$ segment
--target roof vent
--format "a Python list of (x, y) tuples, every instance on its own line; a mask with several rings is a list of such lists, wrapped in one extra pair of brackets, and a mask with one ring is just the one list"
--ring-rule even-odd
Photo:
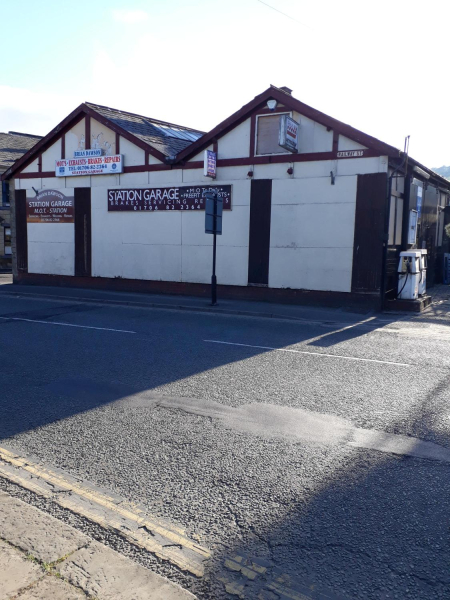
[(292, 92), (293, 90), (286, 86), (283, 86), (279, 88), (281, 90), (290, 95), (292, 95)]

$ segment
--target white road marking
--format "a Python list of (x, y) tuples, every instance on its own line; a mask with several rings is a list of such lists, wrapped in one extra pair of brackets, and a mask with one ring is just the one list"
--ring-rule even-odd
[(67, 323), (41, 320), (36, 320), (21, 318), (7, 317), (1, 316), (0, 319), (4, 320), (13, 321), (19, 321), (36, 323), (56, 325), (86, 329), (98, 330), (116, 332), (135, 334), (137, 332), (133, 331), (107, 328), (88, 326), (79, 325)]
[(296, 353), (320, 357), (340, 359), (363, 362), (392, 365), (406, 367), (410, 367), (411, 364), (388, 361), (347, 356), (305, 351), (286, 348), (278, 348), (265, 346), (237, 343), (215, 340), (203, 340), (204, 342), (236, 346), (254, 348), (274, 351)]

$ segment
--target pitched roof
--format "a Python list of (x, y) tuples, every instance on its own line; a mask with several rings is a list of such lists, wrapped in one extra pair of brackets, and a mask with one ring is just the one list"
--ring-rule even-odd
[(40, 136), (15, 132), (10, 132), (6, 133), (0, 133), (0, 165), (8, 167), (12, 165), (17, 160), (35, 145), (41, 138)]
[(99, 114), (150, 145), (168, 157), (174, 157), (198, 139), (203, 136), (204, 132), (186, 127), (119, 110), (87, 102), (86, 105)]

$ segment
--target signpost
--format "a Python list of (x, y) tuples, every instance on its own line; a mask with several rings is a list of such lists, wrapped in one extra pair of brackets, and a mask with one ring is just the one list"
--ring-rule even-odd
[(211, 303), (214, 307), (217, 303), (217, 289), (216, 266), (216, 235), (222, 235), (222, 223), (223, 201), (218, 195), (216, 191), (209, 191), (205, 193), (205, 233), (213, 235), (213, 262), (211, 284)]

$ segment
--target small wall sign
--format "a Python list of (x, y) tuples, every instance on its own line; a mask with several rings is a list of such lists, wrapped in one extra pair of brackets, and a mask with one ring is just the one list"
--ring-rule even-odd
[(337, 158), (348, 158), (363, 157), (364, 155), (364, 150), (349, 150), (345, 151), (338, 151), (337, 154)]
[(291, 152), (296, 153), (298, 152), (298, 137), (300, 124), (293, 119), (287, 115), (283, 115), (280, 117), (279, 136), (279, 146)]
[(216, 178), (217, 160), (217, 153), (209, 150), (205, 150), (204, 157), (204, 176), (210, 177), (214, 179)]
[(57, 160), (55, 167), (55, 176), (60, 177), (91, 175), (123, 173), (123, 155), (105, 156), (101, 155), (99, 156), (85, 157)]
[(66, 196), (58, 190), (44, 190), (38, 193), (35, 198), (26, 198), (26, 213), (27, 223), (74, 223), (74, 198)]
[(223, 210), (231, 210), (231, 185), (225, 185), (221, 186), (192, 186), (156, 188), (118, 189), (108, 190), (108, 211), (133, 211), (150, 212), (174, 210), (205, 210), (205, 193), (209, 191), (217, 191), (218, 197), (223, 200)]
[(98, 149), (88, 149), (78, 150), (74, 151), (74, 158), (93, 157), (98, 157), (103, 155), (104, 153), (102, 149), (100, 148), (96, 148)]

